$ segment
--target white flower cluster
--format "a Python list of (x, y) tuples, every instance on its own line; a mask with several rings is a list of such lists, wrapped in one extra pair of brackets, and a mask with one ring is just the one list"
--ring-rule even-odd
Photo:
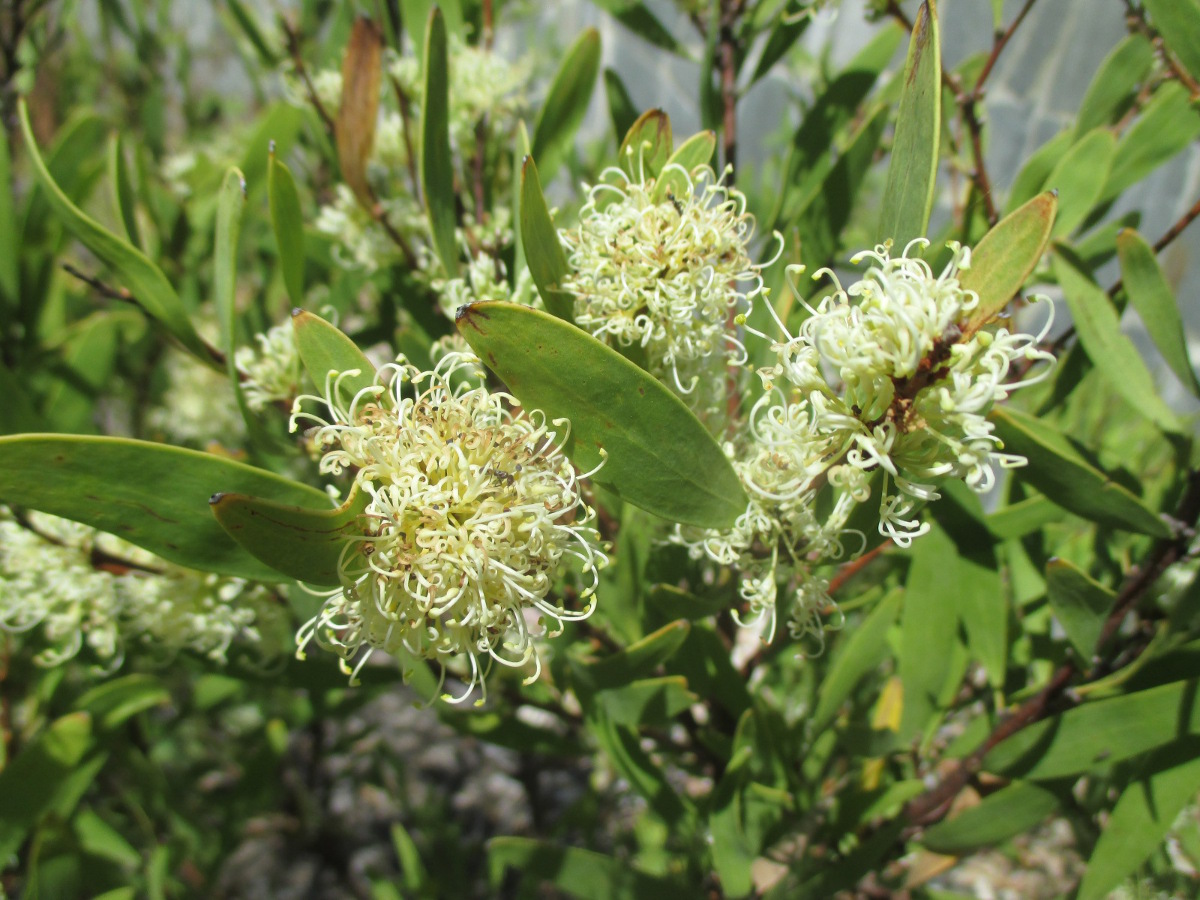
[[(599, 339), (621, 347), (639, 346), (645, 351), (646, 369), (669, 385), (698, 413), (708, 409), (722, 393), (726, 366), (744, 363), (746, 353), (732, 326), (732, 318), (748, 309), (752, 298), (763, 290), (759, 267), (750, 260), (747, 249), (754, 231), (754, 219), (746, 210), (746, 196), (723, 183), (707, 165), (690, 171), (671, 163), (658, 178), (630, 179), (621, 169), (608, 169), (591, 189), (577, 228), (560, 232), (571, 269), (563, 287), (576, 295), (575, 322)], [(678, 193), (654, 188), (666, 176), (687, 186)]]
[[(468, 687), (455, 701), (464, 700), (484, 679), (492, 661), (516, 668), (535, 661), (531, 682), (541, 673), (530, 627), (549, 618), (557, 632), (564, 622), (585, 619), (593, 609), (599, 568), (606, 564), (575, 470), (560, 451), (570, 425), (557, 419), (551, 431), (540, 412), (523, 413), (514, 398), (471, 382), (479, 360), (451, 352), (425, 373), (403, 360), (383, 368), (373, 383), (347, 401), (341, 386), (358, 372), (330, 373), (323, 397), (301, 396), (295, 403), (292, 427), (305, 420), (316, 424), (311, 437), (323, 452), (320, 471), (331, 475), (354, 470), (354, 487), (370, 496), (362, 521), (362, 533), (346, 543), (340, 563), (341, 586), (297, 635), (300, 656), (312, 638), (347, 661), (367, 649), (351, 674), (352, 681), (373, 650), (407, 653), (442, 665), (466, 657)], [(579, 591), (580, 609), (570, 609), (550, 591), (569, 559), (580, 565), (585, 580)], [(327, 405), (329, 420), (301, 410), (304, 401)]]
[(40, 632), (37, 642), (44, 645), (34, 658), (39, 665), (55, 666), (73, 658), (86, 646), (105, 672), (120, 667), (127, 648), (137, 646), (159, 661), (169, 661), (181, 650), (190, 650), (222, 664), (233, 641), (255, 645), (263, 658), (273, 657), (282, 644), (274, 642), (287, 618), (287, 610), (267, 589), (238, 579), (176, 567), (111, 535), (53, 516), (30, 511), (24, 525), (0, 506), (0, 629), (12, 633)]
[(241, 387), (250, 410), (260, 411), (272, 403), (292, 400), (299, 392), (303, 377), (302, 363), (294, 341), (294, 328), (290, 321), (271, 327), (266, 333), (256, 335), (258, 349), (248, 346), (238, 348), (235, 354), (236, 369), (242, 377)]
[(201, 447), (212, 440), (235, 446), (245, 433), (245, 425), (235, 399), (232, 387), (225, 373), (207, 366), (185, 351), (172, 349), (165, 354), (164, 365), (168, 384), (163, 393), (163, 405), (151, 408), (147, 414), (146, 424), (153, 430), (157, 430), (176, 443)]
[(919, 506), (938, 498), (937, 483), (947, 478), (960, 478), (976, 491), (987, 491), (995, 482), (994, 468), (1024, 464), (1023, 458), (1003, 453), (986, 413), (1012, 390), (1044, 379), (1048, 368), (1016, 384), (1008, 379), (1015, 361), (1052, 363), (1054, 357), (1038, 348), (1051, 323), (1035, 336), (1013, 333), (1003, 326), (973, 332), (968, 323), (979, 297), (959, 284), (958, 273), (969, 266), (969, 250), (952, 243), (953, 258), (939, 276), (910, 251), (926, 241), (914, 241), (900, 257), (890, 257), (888, 245), (857, 254), (852, 261), (872, 263), (861, 279), (845, 289), (828, 269), (813, 276), (829, 275), (837, 288), (814, 308), (805, 303), (808, 314), (794, 337), (776, 320), (787, 339), (771, 342), (778, 362), (759, 371), (766, 390), (751, 412), (745, 447), (726, 446), (751, 501), (732, 530), (699, 534), (678, 528), (675, 540), (688, 545), (695, 556), (738, 567), (743, 575), (742, 594), (752, 613), (774, 620), (777, 580), (786, 574), (795, 588), (791, 630), (819, 637), (821, 626), (813, 611), (832, 606), (821, 583), (811, 574), (812, 566), (843, 557), (847, 521), (855, 506), (868, 500), (879, 474), (879, 532), (904, 547), (930, 528), (919, 519)]

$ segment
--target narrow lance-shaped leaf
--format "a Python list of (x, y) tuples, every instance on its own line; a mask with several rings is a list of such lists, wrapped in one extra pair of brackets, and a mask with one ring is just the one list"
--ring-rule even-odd
[(1005, 450), (1027, 458), (1027, 465), (1016, 470), (1016, 477), (1031, 484), (1058, 505), (1085, 518), (1113, 527), (1160, 537), (1169, 537), (1171, 532), (1164, 522), (1136, 496), (1089, 463), (1064, 435), (1048, 422), (1010, 408), (995, 408), (990, 415), (997, 427), (997, 435), (1003, 440)]
[(214, 275), (213, 294), (221, 336), (221, 349), (225, 353), (228, 373), (236, 385), (238, 378), (233, 359), (236, 315), (236, 274), (237, 252), (242, 217), (245, 209), (245, 186), (241, 171), (232, 167), (226, 172), (218, 198), (214, 254)]
[(1032, 783), (1018, 781), (988, 796), (977, 805), (964, 810), (953, 818), (938, 823), (924, 832), (920, 842), (929, 849), (939, 853), (957, 854), (1001, 843), (1016, 835), (1031, 829), (1057, 809), (1059, 799), (1050, 791)]
[(1144, 34), (1134, 33), (1127, 37), (1110, 52), (1095, 75), (1081, 104), (1075, 126), (1074, 137), (1078, 139), (1096, 127), (1112, 124), (1131, 99), (1153, 65), (1155, 57), (1152, 45)]
[(603, 896), (615, 898), (652, 897), (662, 900), (684, 900), (695, 896), (693, 892), (669, 880), (643, 873), (626, 861), (585, 849), (558, 846), (546, 841), (520, 837), (498, 837), (488, 842), (488, 862), (489, 880), (493, 887), (499, 889), (509, 869), (519, 872), (527, 887), (548, 883), (578, 897), (599, 897), (595, 886), (603, 886)]
[(596, 6), (608, 12), (634, 34), (661, 49), (684, 56), (688, 55), (686, 49), (669, 31), (642, 0), (593, 0)]
[(691, 185), (684, 172), (690, 173), (696, 167), (709, 163), (715, 151), (717, 137), (713, 131), (701, 131), (687, 139), (672, 152), (656, 182), (651, 198), (658, 203), (667, 198), (669, 193), (679, 196), (690, 196)]
[(1140, 114), (1121, 137), (1110, 173), (1101, 198), (1101, 203), (1114, 199), (1123, 191), (1144, 179), (1148, 174), (1189, 146), (1200, 133), (1200, 116), (1195, 115), (1189, 91), (1176, 80), (1165, 80), (1158, 85), (1151, 100), (1142, 108)]
[(999, 221), (980, 241), (972, 251), (970, 267), (960, 274), (959, 281), (964, 289), (975, 291), (980, 300), (964, 329), (964, 340), (995, 318), (1020, 289), (1036, 266), (1047, 246), (1056, 215), (1057, 197), (1052, 190), (1035, 197)]
[(494, 370), (527, 409), (542, 409), (549, 420), (570, 419), (572, 429), (565, 450), (574, 463), (585, 470), (604, 464), (592, 478), (636, 506), (672, 521), (712, 528), (726, 528), (745, 510), (746, 498), (736, 473), (718, 444), (682, 402), (650, 375), (583, 331), (540, 311), (510, 304), (483, 301), (460, 309), (457, 327), (482, 360)]
[(1090, 663), (1106, 619), (1115, 599), (1115, 593), (1094, 580), (1068, 560), (1052, 559), (1047, 563), (1045, 575), (1050, 606), (1075, 650), (1085, 663)]
[(19, 258), (18, 253), (19, 225), (13, 201), (13, 187), (11, 181), (11, 153), (6, 129), (0, 129), (0, 313), (7, 307), (16, 307), (19, 291)]
[(568, 49), (556, 74), (535, 125), (532, 146), (532, 155), (541, 162), (543, 177), (551, 181), (565, 160), (586, 112), (599, 70), (601, 50), (600, 35), (594, 28), (588, 28)]
[(355, 371), (357, 373), (338, 380), (340, 401), (348, 404), (358, 392), (375, 384), (376, 368), (350, 338), (330, 323), (315, 315), (298, 309), (293, 311), (293, 326), (297, 349), (306, 370), (319, 391), (324, 392), (331, 372), (344, 373)]
[(632, 181), (641, 182), (657, 176), (674, 150), (670, 118), (662, 109), (653, 109), (645, 112), (637, 119), (624, 137), (618, 155), (619, 165)]
[(207, 364), (220, 368), (210, 350), (195, 330), (178, 295), (161, 271), (140, 251), (107, 230), (76, 207), (54, 181), (40, 155), (30, 126), (27, 107), (22, 99), (18, 105), (21, 128), (34, 172), (50, 205), (71, 233), (93, 253), (114, 270), (131, 292), (134, 300), (186, 348)]
[(1176, 56), (1193, 78), (1200, 78), (1200, 2), (1196, 0), (1144, 0), (1144, 7), (1150, 15), (1151, 23), (1161, 36), (1169, 51)]
[(1058, 213), (1052, 231), (1054, 237), (1066, 236), (1082, 223), (1098, 202), (1115, 157), (1117, 144), (1115, 136), (1111, 130), (1102, 127), (1094, 130), (1077, 141), (1059, 160), (1047, 178), (1046, 185), (1057, 192), (1059, 201)]
[(367, 162), (373, 147), (378, 110), (382, 65), (383, 39), (378, 27), (364, 16), (355, 21), (343, 59), (341, 100), (335, 125), (335, 134), (339, 163), (343, 178), (363, 206), (369, 208), (373, 206), (374, 200), (367, 178)]
[(1136, 231), (1126, 229), (1117, 235), (1117, 248), (1125, 291), (1159, 351), (1168, 365), (1184, 386), (1195, 396), (1200, 398), (1200, 385), (1190, 359), (1183, 324), (1175, 295), (1158, 263), (1153, 250)]
[(573, 321), (574, 295), (560, 288), (569, 272), (568, 263), (544, 197), (536, 165), (532, 157), (526, 157), (521, 168), (520, 228), (522, 249), (533, 281), (548, 311), (552, 314), (569, 322)]
[(609, 67), (604, 70), (604, 81), (610, 116), (614, 129), (615, 136), (619, 140), (626, 134), (636, 120), (638, 113), (628, 92), (618, 73)]
[(110, 532), (169, 561), (192, 568), (251, 579), (278, 581), (283, 577), (251, 556), (230, 538), (208, 512), (210, 495), (225, 490), (269, 497), (279, 502), (327, 510), (329, 501), (322, 491), (218, 455), (132, 439), (34, 434), (0, 438), (0, 502), (32, 508)]
[(457, 274), (459, 258), (456, 230), (457, 221), (453, 158), (450, 145), (449, 104), (449, 74), (448, 47), (445, 24), (440, 8), (435, 7), (429, 14), (425, 39), (424, 77), (420, 128), (421, 140), (420, 167), (421, 181), (434, 247), (445, 271), (451, 279)]
[(140, 232), (135, 215), (135, 195), (125, 154), (124, 141), (119, 133), (114, 133), (110, 139), (109, 150), (109, 175), (114, 205), (118, 213), (127, 240), (135, 247), (141, 248)]
[(918, 11), (906, 62), (903, 87), (882, 205), (883, 211), (878, 234), (880, 242), (890, 239), (901, 249), (911, 240), (926, 234), (933, 201), (941, 123), (941, 71), (939, 31), (936, 6), (932, 0), (926, 0)]
[(339, 585), (339, 563), (350, 539), (364, 531), (359, 519), (370, 498), (368, 494), (354, 490), (340, 507), (322, 510), (283, 504), (258, 497), (229, 493), (218, 493), (210, 499), (212, 513), (225, 531), (252, 556), (289, 578), (321, 586)]
[(620, 651), (606, 656), (591, 664), (580, 664), (574, 667), (575, 674), (590, 688), (598, 690), (626, 685), (636, 679), (650, 675), (655, 668), (667, 660), (679, 649), (690, 633), (690, 622), (681, 620), (670, 623)]
[(1178, 418), (1159, 394), (1153, 378), (1131, 340), (1121, 332), (1119, 317), (1111, 300), (1086, 272), (1084, 263), (1065, 247), (1056, 244), (1055, 273), (1061, 286), (1073, 319), (1079, 340), (1088, 356), (1115, 392), (1127, 401), (1132, 408), (1166, 431), (1178, 433), (1183, 429)]
[(849, 696), (854, 687), (867, 673), (876, 669), (887, 654), (886, 638), (900, 611), (903, 598), (902, 590), (896, 589), (884, 598), (860, 626), (849, 632), (843, 646), (839, 646), (826, 676), (821, 682), (818, 704), (811, 720), (814, 733), (821, 731), (832, 721), (840, 706)]
[(303, 225), (303, 215), (295, 182), (287, 165), (276, 156), (272, 145), (268, 173), (268, 200), (271, 223), (276, 242), (280, 268), (285, 286), (293, 304), (302, 304), (304, 297), (305, 247)]

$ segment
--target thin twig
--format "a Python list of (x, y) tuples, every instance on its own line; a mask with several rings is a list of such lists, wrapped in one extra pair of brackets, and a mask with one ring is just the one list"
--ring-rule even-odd
[(125, 303), (136, 305), (136, 300), (128, 289), (114, 287), (95, 276), (86, 274), (69, 263), (62, 263), (62, 269), (77, 279), (89, 286), (103, 297)]
[(300, 36), (293, 24), (285, 17), (281, 17), (281, 26), (286, 38), (288, 50), (295, 70), (304, 84), (307, 96), (322, 122), (327, 134), (331, 136), (335, 134), (335, 124), (333, 119), (326, 110), (317, 93), (310, 77), (301, 52)]

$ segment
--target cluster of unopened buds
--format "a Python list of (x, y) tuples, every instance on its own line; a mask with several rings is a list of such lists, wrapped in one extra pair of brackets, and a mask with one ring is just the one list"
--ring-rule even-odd
[[(373, 650), (437, 662), (444, 678), (448, 663), (462, 675), (467, 687), (454, 701), (464, 700), (484, 680), (492, 663), (532, 669), (529, 681), (537, 678), (541, 666), (532, 638), (543, 630), (557, 634), (565, 623), (586, 618), (592, 612), (599, 568), (606, 563), (576, 471), (560, 450), (570, 431), (566, 420), (547, 422), (539, 411), (525, 412), (509, 394), (488, 391), (479, 381), (478, 359), (450, 352), (429, 371), (422, 371), (403, 360), (381, 368), (372, 384), (350, 395), (345, 386), (358, 372), (329, 373), (323, 397), (304, 395), (296, 400), (291, 425), (311, 424), (311, 438), (322, 451), (320, 471), (332, 475), (353, 472), (352, 490), (368, 496), (360, 532), (345, 544), (339, 564), (341, 586), (329, 594), (321, 611), (302, 627), (297, 637), (301, 655), (311, 640), (339, 654), (353, 681)], [(568, 584), (561, 594), (578, 598), (570, 606), (553, 590), (562, 575)], [(302, 410), (307, 402), (326, 406), (328, 418)]]

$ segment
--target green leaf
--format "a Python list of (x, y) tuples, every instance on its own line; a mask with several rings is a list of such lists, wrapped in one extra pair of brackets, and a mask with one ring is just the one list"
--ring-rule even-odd
[(677, 793), (662, 768), (641, 745), (638, 732), (631, 728), (615, 724), (604, 715), (602, 710), (594, 710), (588, 719), (588, 732), (610, 760), (617, 771), (639, 795), (645, 798), (650, 809), (669, 825), (679, 826), (692, 807), (691, 801)]
[(302, 210), (294, 180), (287, 165), (272, 153), (268, 170), (268, 200), (271, 223), (276, 242), (280, 267), (286, 289), (293, 304), (301, 304), (304, 299), (305, 248)]
[(633, 125), (638, 116), (637, 110), (619, 74), (611, 68), (604, 68), (604, 82), (610, 117), (612, 122), (616, 139), (620, 141)]
[(1117, 140), (1108, 128), (1097, 128), (1080, 139), (1061, 157), (1047, 179), (1046, 186), (1058, 193), (1059, 207), (1052, 233), (1054, 237), (1062, 237), (1072, 232), (1082, 223), (1098, 202), (1115, 157)]
[(1069, 149), (1073, 142), (1073, 131), (1063, 130), (1045, 143), (1027, 159), (1015, 179), (1010, 194), (1006, 211), (1011, 212), (1035, 197), (1039, 193), (1045, 190), (1047, 178), (1063, 154)]
[(274, 69), (280, 64), (282, 55), (279, 49), (272, 47), (256, 17), (242, 0), (226, 0), (225, 5), (231, 13), (231, 17), (257, 54), (260, 62), (267, 69)]
[(62, 783), (75, 771), (94, 744), (90, 718), (86, 713), (76, 712), (58, 719), (28, 744), (0, 773), (0, 796), (4, 797), (3, 810), (0, 814), (0, 859), (7, 861), (15, 854), (31, 829), (57, 804)]
[(1151, 23), (1161, 36), (1167, 47), (1178, 59), (1193, 78), (1200, 78), (1200, 3), (1195, 0), (1144, 0), (1144, 8), (1149, 13)]
[(497, 890), (504, 884), (508, 869), (517, 872), (532, 892), (534, 885), (552, 885), (581, 900), (634, 900), (653, 896), (657, 900), (690, 900), (695, 897), (694, 892), (668, 879), (645, 874), (626, 861), (585, 849), (558, 846), (546, 841), (529, 838), (505, 836), (491, 839), (488, 843), (488, 868), (490, 885)]
[(1045, 572), (1048, 600), (1056, 618), (1063, 628), (1072, 645), (1083, 661), (1089, 664), (1097, 650), (1097, 642), (1115, 598), (1114, 592), (1089, 577), (1071, 562), (1061, 559), (1052, 559), (1047, 563)]
[(844, 644), (840, 646), (821, 685), (817, 705), (812, 717), (812, 727), (814, 735), (825, 729), (837, 714), (840, 707), (860, 680), (869, 673), (875, 671), (889, 654), (887, 636), (901, 609), (903, 598), (903, 589), (895, 589), (886, 596), (862, 623), (852, 630)]
[(1083, 100), (1076, 120), (1073, 139), (1077, 140), (1095, 128), (1113, 124), (1129, 105), (1154, 63), (1154, 50), (1144, 34), (1136, 33), (1128, 36), (1113, 49), (1105, 59), (1094, 77)]
[(983, 770), (1029, 779), (1046, 780), (1071, 776), (1119, 762), (1200, 732), (1200, 691), (1195, 680), (1175, 682), (1113, 698), (1093, 701), (1031, 725), (995, 747), (984, 759)]
[(1057, 198), (1053, 192), (1045, 192), (1033, 198), (998, 222), (980, 241), (972, 251), (970, 267), (960, 273), (959, 282), (964, 289), (975, 291), (979, 297), (978, 305), (972, 313), (964, 330), (964, 336), (968, 337), (996, 317), (1021, 288), (1036, 266), (1047, 246), (1057, 212)]
[(75, 703), (76, 708), (89, 714), (97, 730), (111, 732), (123, 725), (127, 720), (144, 711), (169, 704), (172, 700), (170, 693), (158, 677), (144, 673), (138, 673), (120, 677), (98, 685), (83, 694)]
[(316, 509), (284, 504), (253, 496), (221, 492), (210, 499), (212, 513), (225, 531), (252, 556), (289, 578), (320, 586), (340, 585), (339, 563), (354, 535), (361, 535), (364, 529), (360, 518), (371, 497), (355, 488), (345, 502), (337, 508)]
[(1058, 808), (1058, 800), (1055, 794), (1035, 784), (1017, 781), (989, 796), (976, 805), (966, 809), (953, 818), (938, 823), (927, 829), (921, 837), (921, 844), (933, 852), (958, 855), (984, 847), (996, 845), (1032, 828), (1049, 816)]
[(337, 380), (339, 400), (348, 405), (358, 392), (375, 385), (376, 368), (350, 338), (330, 323), (320, 317), (302, 310), (293, 310), (293, 325), (297, 349), (306, 370), (319, 391), (325, 391), (330, 382), (329, 373), (353, 373)]
[(14, 202), (11, 166), (11, 156), (6, 129), (0, 129), (0, 314), (9, 309), (15, 309), (19, 296), (20, 272), (18, 251), (20, 230)]
[(607, 346), (573, 326), (540, 311), (511, 304), (484, 302), (461, 308), (456, 323), (469, 344), (528, 410), (542, 409), (549, 420), (570, 419), (572, 432), (564, 450), (579, 468), (592, 469), (605, 462), (592, 480), (634, 505), (675, 522), (715, 528), (728, 528), (745, 509), (746, 499), (739, 480), (725, 454), (687, 407), (657, 380)]
[(435, 250), (449, 278), (455, 277), (459, 269), (459, 251), (456, 234), (457, 221), (453, 155), (451, 151), (449, 124), (449, 88), (448, 49), (445, 25), (441, 11), (436, 5), (429, 15), (425, 41), (424, 84), (420, 118), (421, 150), (420, 160), (421, 184)]
[(680, 676), (665, 676), (634, 681), (614, 688), (605, 690), (596, 695), (595, 701), (607, 720), (618, 726), (625, 726), (632, 729), (666, 726), (680, 714), (700, 701), (699, 695), (689, 691), (686, 679)]
[(124, 143), (120, 133), (114, 133), (109, 140), (108, 165), (114, 205), (125, 233), (125, 239), (136, 248), (140, 248), (142, 243), (135, 213), (136, 198), (125, 155)]
[(799, 0), (789, 0), (778, 14), (772, 17), (772, 25), (765, 45), (748, 85), (753, 85), (766, 75), (770, 70), (795, 44), (803, 34), (813, 19), (812, 8)]
[(1200, 134), (1200, 118), (1193, 110), (1188, 90), (1176, 81), (1166, 81), (1157, 88), (1152, 98), (1119, 141), (1115, 160), (1101, 196), (1101, 203), (1114, 199), (1123, 191), (1141, 181), (1156, 168), (1188, 147)]
[(620, 651), (609, 655), (591, 664), (574, 664), (573, 673), (592, 690), (598, 691), (625, 685), (636, 679), (650, 674), (673, 655), (685, 641), (690, 631), (690, 623), (682, 620), (670, 623)]
[(1028, 464), (1016, 471), (1017, 477), (1030, 484), (1058, 505), (1087, 519), (1112, 527), (1160, 537), (1169, 537), (1172, 533), (1165, 523), (1133, 494), (1094, 466), (1073, 446), (1068, 438), (1048, 422), (1010, 408), (995, 408), (990, 414), (1006, 450), (1027, 458)]
[(393, 847), (396, 853), (401, 875), (401, 886), (409, 897), (432, 893), (432, 883), (415, 843), (403, 825), (396, 821), (390, 831)]
[(574, 298), (572, 293), (559, 289), (569, 273), (567, 260), (544, 197), (536, 165), (532, 157), (526, 157), (521, 170), (520, 226), (522, 246), (532, 279), (548, 311), (552, 314), (568, 322), (573, 322)]
[[(707, 27), (705, 37), (704, 51), (699, 69), (699, 86), (697, 95), (699, 100), (701, 128), (717, 131), (723, 127), (723, 99), (717, 85), (718, 66), (717, 61), (717, 49), (721, 32), (720, 27)], [(707, 23), (719, 23), (722, 11), (722, 0), (709, 0)]]
[(229, 490), (271, 497), (279, 502), (327, 509), (328, 500), (322, 491), (220, 456), (171, 446), (121, 438), (34, 434), (0, 438), (0, 501), (61, 516), (113, 534), (179, 565), (251, 579), (279, 582), (283, 577), (242, 550), (221, 528), (208, 511), (208, 500), (216, 491)]
[(651, 197), (655, 202), (660, 202), (672, 193), (678, 196), (690, 196), (692, 189), (690, 179), (684, 176), (685, 171), (689, 175), (696, 167), (710, 163), (716, 148), (716, 134), (711, 131), (701, 131), (687, 139), (672, 152), (655, 184)]
[(936, 7), (932, 0), (926, 0), (918, 10), (907, 58), (890, 163), (882, 202), (883, 214), (877, 234), (880, 243), (889, 239), (901, 250), (911, 239), (926, 236), (933, 200), (941, 124), (941, 69), (939, 30)]
[(1132, 342), (1121, 330), (1119, 316), (1112, 302), (1087, 273), (1082, 262), (1067, 248), (1057, 244), (1054, 271), (1069, 307), (1079, 340), (1090, 359), (1115, 392), (1135, 410), (1166, 431), (1180, 434), (1184, 429), (1176, 415), (1161, 397), (1153, 378)]
[(1158, 263), (1154, 251), (1137, 232), (1126, 228), (1117, 235), (1117, 246), (1125, 292), (1142, 320), (1148, 333), (1168, 365), (1184, 386), (1200, 399), (1200, 385), (1190, 360), (1185, 336), (1186, 332), (1174, 293)]
[(28, 154), (36, 177), (50, 205), (70, 232), (95, 255), (114, 270), (127, 285), (138, 304), (184, 346), (204, 362), (217, 367), (211, 352), (196, 332), (179, 297), (162, 272), (140, 251), (107, 230), (80, 210), (55, 183), (38, 151), (29, 121), (27, 108), (23, 100), (18, 103), (18, 112)]
[(235, 386), (239, 380), (233, 357), (236, 316), (236, 279), (237, 253), (241, 222), (245, 207), (245, 184), (241, 171), (231, 167), (226, 173), (219, 193), (214, 244), (214, 272), (213, 297), (221, 334), (221, 350), (225, 353), (227, 373)]
[(1044, 496), (1035, 495), (1008, 505), (987, 516), (985, 523), (990, 534), (997, 540), (1002, 541), (1026, 536), (1053, 522), (1061, 521), (1065, 514), (1065, 510)]
[[(117, 829), (107, 823), (93, 809), (85, 808), (80, 810), (72, 820), (71, 825), (81, 849), (89, 855), (112, 862), (125, 869), (129, 873), (136, 872), (142, 861), (141, 854), (125, 839)], [(136, 894), (130, 888), (126, 900), (135, 900)], [(99, 896), (118, 900), (110, 893)]]
[(567, 51), (553, 80), (534, 129), (532, 148), (532, 155), (541, 162), (543, 175), (548, 181), (552, 180), (569, 154), (576, 133), (584, 118), (599, 70), (601, 51), (600, 35), (595, 28), (589, 28), (583, 32)]
[(657, 177), (673, 152), (673, 139), (670, 119), (662, 109), (653, 109), (645, 112), (636, 120), (625, 136), (619, 149), (618, 158), (619, 166), (633, 182), (642, 183)]
[(635, 35), (664, 50), (683, 56), (687, 56), (686, 48), (678, 42), (672, 34), (641, 0), (593, 0), (594, 5), (609, 13)]
[(0, 435), (45, 430), (46, 425), (35, 409), (27, 391), (27, 382), (13, 374), (4, 363), (0, 361), (0, 396), (5, 397), (5, 413), (0, 418)]
[(1125, 879), (1133, 874), (1161, 844), (1180, 812), (1194, 800), (1200, 788), (1200, 740), (1190, 739), (1165, 748), (1150, 755), (1139, 768), (1141, 776), (1124, 788), (1096, 843), (1083, 875), (1077, 896), (1078, 900), (1102, 900)]

